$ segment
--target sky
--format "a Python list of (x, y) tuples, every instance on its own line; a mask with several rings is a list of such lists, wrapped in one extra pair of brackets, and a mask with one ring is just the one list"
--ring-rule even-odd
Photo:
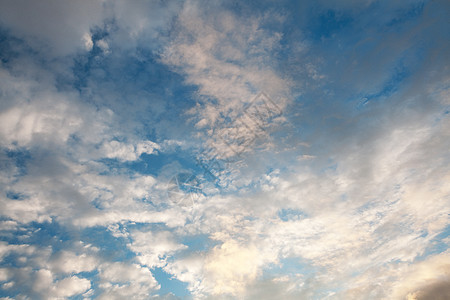
[(374, 0), (260, 1), (121, 1), (117, 0), (69, 1), (0, 0), (0, 299), (145, 299), (164, 300), (187, 299), (404, 299), (450, 299), (450, 50), (450, 1), (378, 1)]

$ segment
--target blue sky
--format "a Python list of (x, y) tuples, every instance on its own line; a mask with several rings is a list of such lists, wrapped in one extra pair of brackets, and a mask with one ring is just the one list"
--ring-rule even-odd
[(449, 215), (450, 211), (450, 138), (449, 3), (445, 1), (192, 1), (17, 1), (3, 0), (0, 9), (0, 299), (416, 299), (446, 299), (450, 297)]

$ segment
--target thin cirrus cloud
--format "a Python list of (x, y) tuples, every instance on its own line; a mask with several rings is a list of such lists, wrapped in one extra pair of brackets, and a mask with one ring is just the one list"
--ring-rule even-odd
[(450, 186), (449, 153), (449, 95), (447, 2), (443, 1), (411, 1), (407, 3), (340, 1), (239, 3), (191, 1), (124, 3), (119, 1), (61, 2), (4, 1), (0, 6), (0, 237), (0, 298), (5, 299), (125, 299), (411, 299), (448, 298), (449, 267), (448, 228)]

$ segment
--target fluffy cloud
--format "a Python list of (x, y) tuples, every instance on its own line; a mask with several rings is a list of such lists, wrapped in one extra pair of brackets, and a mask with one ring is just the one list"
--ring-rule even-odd
[(214, 248), (210, 256), (206, 262), (205, 269), (208, 275), (208, 280), (211, 280), (213, 288), (212, 291), (213, 294), (226, 294), (237, 295), (242, 294), (245, 288), (245, 285), (257, 278), (259, 261), (261, 258), (259, 251), (254, 247), (245, 247), (239, 246), (235, 241), (227, 241), (219, 247)]
[(103, 291), (99, 298), (102, 299), (122, 299), (128, 297), (132, 297), (136, 299), (147, 299), (152, 291), (159, 288), (157, 283), (149, 269), (139, 265), (116, 262), (116, 263), (105, 264), (100, 267), (100, 276), (101, 280), (100, 287)]
[(102, 148), (102, 152), (105, 157), (118, 159), (122, 161), (132, 161), (138, 159), (143, 153), (150, 154), (154, 153), (160, 148), (157, 144), (150, 141), (144, 141), (139, 143), (135, 146), (131, 144), (127, 144), (121, 143), (117, 141), (112, 141), (104, 144)]
[(51, 260), (50, 264), (53, 270), (57, 272), (69, 273), (73, 273), (88, 272), (96, 269), (99, 263), (97, 259), (84, 253), (80, 255), (77, 255), (74, 253), (66, 251), (63, 251), (59, 253)]
[(131, 250), (137, 254), (137, 258), (140, 263), (147, 266), (152, 267), (156, 266), (160, 267), (165, 265), (165, 261), (168, 256), (173, 255), (177, 251), (188, 248), (185, 245), (177, 243), (174, 238), (173, 234), (167, 231), (156, 232), (148, 231), (133, 231), (131, 235), (132, 242), (128, 246)]
[(57, 299), (64, 297), (69, 297), (83, 293), (91, 287), (91, 284), (89, 280), (82, 278), (78, 278), (76, 275), (71, 277), (65, 278), (55, 283), (55, 285), (52, 289), (50, 299), (52, 296)]

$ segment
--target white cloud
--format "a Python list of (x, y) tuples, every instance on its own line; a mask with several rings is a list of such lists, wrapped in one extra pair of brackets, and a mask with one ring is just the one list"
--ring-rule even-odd
[(8, 281), (10, 277), (9, 273), (7, 268), (0, 268), (0, 281)]
[(142, 299), (148, 299), (149, 295), (156, 290), (159, 289), (159, 285), (148, 268), (135, 264), (130, 264), (118, 262), (113, 263), (103, 264), (100, 268), (100, 277), (101, 279), (100, 288), (104, 290), (98, 299), (121, 299), (125, 298)]
[(88, 51), (92, 50), (93, 46), (93, 43), (91, 34), (87, 33), (85, 33), (82, 38), (82, 39), (84, 43), (85, 49)]
[(35, 276), (35, 280), (33, 284), (33, 290), (36, 292), (40, 293), (44, 293), (48, 290), (54, 288), (53, 285), (53, 275), (51, 271), (46, 269), (41, 269), (36, 272)]
[(85, 253), (78, 255), (72, 252), (66, 251), (61, 251), (51, 260), (50, 265), (54, 272), (71, 273), (88, 272), (96, 269), (99, 263), (98, 259), (92, 256), (85, 254)]
[(71, 276), (58, 281), (55, 284), (51, 289), (50, 295), (50, 299), (59, 299), (74, 296), (83, 293), (91, 287), (91, 282), (84, 278), (80, 278), (76, 276)]
[(205, 275), (203, 268), (205, 263), (205, 259), (203, 255), (196, 254), (192, 254), (181, 258), (178, 258), (172, 262), (168, 262), (164, 269), (167, 273), (172, 274), (176, 277), (175, 278), (181, 281), (189, 283), (188, 290), (196, 297), (201, 299), (204, 295), (209, 293), (208, 287), (204, 285)]
[(136, 160), (144, 153), (148, 154), (152, 154), (156, 152), (160, 148), (157, 144), (150, 141), (145, 141), (141, 142), (136, 145), (118, 142), (119, 141), (110, 141), (103, 144), (101, 152), (105, 157), (118, 159), (122, 161), (132, 161)]
[(262, 257), (260, 252), (254, 245), (242, 246), (236, 242), (231, 240), (226, 242), (219, 247), (215, 247), (212, 251), (211, 255), (207, 259), (205, 267), (207, 281), (211, 281), (210, 283), (212, 287), (212, 294), (230, 294), (236, 296), (243, 293), (247, 285), (256, 279), (260, 272), (260, 266), (264, 262), (261, 262)]
[(149, 231), (135, 231), (131, 233), (131, 243), (127, 245), (130, 249), (137, 254), (137, 258), (140, 263), (149, 267), (160, 267), (165, 265), (165, 261), (168, 256), (173, 255), (177, 251), (188, 248), (186, 246), (176, 242), (172, 233), (168, 231), (155, 232)]
[(108, 52), (109, 54), (109, 47), (108, 43), (105, 39), (101, 39), (101, 40), (96, 41), (96, 45), (100, 48), (101, 48), (103, 52), (107, 54)]
[(19, 292), (22, 292), (17, 297), (21, 299), (27, 299), (27, 297), (53, 299), (63, 299), (82, 293), (90, 288), (91, 284), (89, 280), (76, 276), (66, 277), (55, 281), (56, 274), (47, 269), (32, 270), (31, 268), (28, 267), (24, 268), (11, 268), (7, 270), (11, 281), (3, 285), (3, 288), (10, 288), (15, 289), (20, 288)]
[[(50, 101), (42, 99), (44, 101), (36, 101), (31, 104), (25, 104), (11, 108), (0, 113), (1, 126), (2, 146), (10, 147), (15, 142), (19, 147), (28, 145), (33, 142), (50, 142), (54, 141), (61, 142), (66, 142), (70, 134), (79, 130), (82, 124), (82, 120), (72, 111), (73, 107), (66, 101)], [(44, 95), (48, 97), (52, 95)]]

